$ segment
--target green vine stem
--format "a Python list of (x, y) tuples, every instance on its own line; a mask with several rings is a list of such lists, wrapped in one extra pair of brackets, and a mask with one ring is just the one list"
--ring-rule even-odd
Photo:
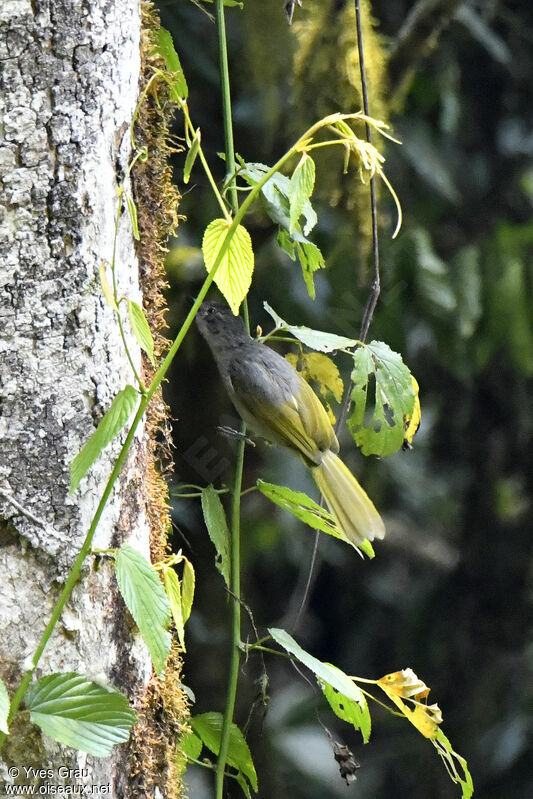
[[(224, 786), (231, 728), (235, 709), (241, 651), (241, 647), (240, 554), (240, 514), (245, 441), (242, 437), (237, 446), (237, 450), (232, 488), (230, 553), (231, 561), (230, 573), (231, 611), (231, 649), (226, 700), (215, 777), (217, 799), (223, 799)], [(238, 199), (235, 178), (236, 168), (234, 147), (233, 128), (225, 19), (223, 0), (216, 0), (216, 16), (219, 50), (220, 73), (225, 147), (226, 171), (229, 178), (228, 189), (229, 203), (234, 215), (238, 215)], [(246, 299), (243, 304), (243, 315), (246, 327), (249, 331), (249, 321)], [(243, 437), (247, 429), (242, 421), (240, 431)]]

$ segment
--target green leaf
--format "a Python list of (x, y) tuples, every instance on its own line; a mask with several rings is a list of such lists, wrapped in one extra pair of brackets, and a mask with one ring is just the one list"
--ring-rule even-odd
[(71, 672), (62, 674), (58, 673), (46, 676), (31, 684), (25, 696), (25, 703), (30, 711), (30, 720), (37, 725), (54, 740), (95, 756), (104, 757), (109, 755), (113, 746), (128, 740), (131, 727), (137, 720), (134, 711), (129, 708), (127, 698), (115, 690), (105, 688), (89, 680), (84, 676)]
[(325, 268), (325, 262), (322, 254), (318, 247), (313, 242), (307, 242), (303, 243), (297, 243), (296, 250), (300, 263), (304, 280), (310, 297), (315, 300), (314, 272), (321, 268)]
[(190, 730), (181, 737), (181, 749), (186, 756), (196, 760), (200, 755), (203, 745), (202, 741), (193, 730)]
[[(360, 731), (362, 735), (364, 743), (368, 742), (370, 736), (371, 726), (371, 719), (365, 696), (362, 692), (359, 699), (357, 701), (340, 692), (328, 683), (319, 678), (319, 684), (327, 700), (335, 714), (343, 720), (353, 725), (355, 729)], [(332, 669), (336, 670), (341, 678), (347, 676), (332, 664), (326, 664)]]
[(185, 184), (188, 184), (193, 166), (199, 151), (201, 140), (201, 135), (200, 128), (198, 128), (190, 145), (185, 162), (183, 173), (183, 180)]
[[(454, 751), (450, 742), (441, 729), (439, 728), (436, 736), (433, 741), (451, 779), (455, 783), (461, 785), (462, 795), (462, 799), (470, 799), (474, 791), (473, 780), (468, 768), (466, 759)], [(460, 765), (460, 771), (457, 767), (456, 763)]]
[(140, 241), (140, 236), (138, 226), (138, 222), (137, 211), (136, 206), (133, 199), (127, 191), (125, 194), (126, 203), (128, 211), (132, 225), (132, 229), (135, 240)]
[(236, 777), (236, 780), (243, 791), (247, 799), (251, 799), (251, 794), (249, 786), (242, 772), (239, 772)]
[[(230, 306), (234, 314), (238, 314), (240, 305), (245, 298), (250, 288), (254, 266), (254, 257), (250, 235), (243, 225), (238, 225), (223, 255), (215, 276), (214, 281)], [(202, 247), (206, 268), (209, 274), (213, 268), (220, 250), (226, 239), (231, 222), (225, 219), (216, 219), (211, 222), (206, 229), (202, 243)]]
[[(270, 628), (268, 631), (272, 638), (290, 654), (314, 673), (318, 680), (319, 684), (335, 712), (339, 715), (340, 705), (344, 702), (344, 710), (348, 705), (351, 709), (349, 721), (362, 731), (363, 738), (366, 742), (370, 733), (370, 718), (367, 704), (363, 693), (350, 677), (341, 670), (330, 664), (322, 662), (301, 648), (287, 631), (277, 628)], [(335, 706), (330, 700), (334, 696), (333, 692), (337, 692), (339, 699), (335, 701)], [(360, 711), (357, 715), (353, 708), (354, 703), (359, 707)], [(327, 694), (324, 686), (329, 686)]]
[(284, 229), (280, 229), (277, 235), (277, 240), (278, 244), (283, 251), (294, 261), (296, 260), (296, 243), (291, 237), (288, 231)]
[(140, 553), (127, 544), (117, 551), (115, 561), (117, 582), (126, 605), (137, 625), (150, 653), (156, 673), (159, 674), (164, 667), (170, 648), (171, 636), (168, 630), (171, 612), (170, 605), (158, 573), (149, 561)]
[(358, 341), (326, 332), (314, 330), (308, 327), (291, 325), (281, 318), (270, 306), (267, 302), (263, 302), (263, 306), (273, 319), (277, 329), (288, 331), (299, 340), (308, 347), (314, 350), (326, 353), (333, 352), (337, 350), (356, 347), (359, 343)]
[[(393, 351), (383, 342), (374, 341), (358, 349), (354, 354), (354, 368), (351, 376), (354, 386), (351, 397), (356, 407), (347, 423), (354, 440), (365, 455), (373, 454), (381, 456), (391, 455), (402, 447), (406, 422), (412, 415), (415, 399), (411, 373), (398, 353)], [(375, 393), (373, 398), (369, 397), (372, 377), (375, 384)]]
[(127, 300), (128, 308), (128, 312), (131, 326), (136, 339), (139, 345), (148, 356), (152, 364), (155, 365), (154, 356), (154, 343), (151, 331), (148, 322), (142, 309), (136, 302), (129, 299)]
[(171, 613), (174, 621), (179, 642), (183, 651), (186, 651), (184, 636), (184, 622), (182, 604), (182, 595), (180, 582), (178, 577), (172, 567), (164, 569), (163, 576), (165, 591), (170, 604)]
[(182, 610), (184, 623), (186, 623), (190, 616), (194, 598), (195, 586), (195, 573), (193, 565), (189, 560), (185, 558), (181, 589), (182, 595)]
[(107, 445), (117, 436), (128, 420), (136, 407), (139, 397), (138, 393), (133, 386), (129, 385), (119, 392), (100, 421), (97, 428), (80, 452), (72, 461), (70, 471), (70, 493), (74, 492), (82, 479)]
[(291, 234), (293, 233), (305, 206), (312, 194), (314, 188), (315, 178), (315, 165), (313, 160), (308, 154), (304, 152), (290, 179), (288, 192), (288, 196), (290, 208), (290, 217), (289, 230)]
[[(259, 478), (257, 485), (260, 491), (275, 504), (287, 511), (312, 528), (318, 530), (341, 540), (353, 546), (355, 545), (346, 537), (341, 529), (337, 527), (333, 515), (304, 493), (294, 491), (284, 486), (280, 486), (265, 482)], [(357, 545), (356, 549), (363, 551), (370, 558), (374, 557), (374, 551), (369, 541), (365, 540)]]
[(212, 485), (202, 490), (201, 501), (204, 518), (209, 535), (217, 553), (215, 563), (217, 568), (224, 578), (227, 586), (230, 587), (230, 534), (223, 506), (218, 495)]
[[(239, 728), (232, 722), (230, 730), (229, 743), (227, 759), (228, 764), (243, 773), (248, 779), (254, 791), (258, 790), (257, 776), (249, 748)], [(217, 756), (219, 752), (223, 720), (222, 713), (209, 712), (192, 717), (190, 721), (191, 727), (207, 748), (211, 750)]]
[(188, 99), (188, 87), (180, 62), (179, 57), (174, 47), (172, 37), (169, 31), (162, 27), (160, 27), (156, 34), (157, 44), (155, 49), (157, 53), (163, 60), (167, 69), (172, 74), (171, 93), (175, 101)]
[[(261, 190), (265, 205), (265, 209), (272, 221), (278, 224), (288, 232), (291, 228), (289, 195), (290, 187), (290, 182), (289, 178), (276, 171), (264, 185)], [(303, 234), (298, 227), (291, 232), (291, 239), (303, 243), (308, 242), (307, 237), (317, 222), (317, 215), (310, 202), (306, 201), (301, 211), (305, 220)], [(239, 173), (250, 185), (254, 186), (264, 177), (265, 173), (269, 171), (269, 167), (260, 163), (245, 163), (241, 161), (242, 168)]]
[(203, 745), (201, 741), (192, 730), (188, 729), (180, 736), (176, 752), (176, 758), (177, 776), (182, 777), (187, 768), (189, 759), (196, 760), (199, 758)]
[(0, 679), (0, 732), (8, 734), (8, 719), (10, 707), (10, 699), (4, 682)]

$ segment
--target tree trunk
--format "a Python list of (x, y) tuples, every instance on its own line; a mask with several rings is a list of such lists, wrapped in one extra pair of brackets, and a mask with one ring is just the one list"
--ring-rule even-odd
[[(129, 127), (138, 97), (140, 17), (139, 0), (0, 0), (0, 482), (0, 642), (0, 674), (11, 689), (17, 683), (40, 638), (68, 570), (80, 548), (121, 442), (110, 444), (73, 496), (69, 495), (69, 465), (121, 387), (133, 381), (112, 309), (104, 303), (98, 277), (100, 263), (111, 259), (118, 183), (122, 182), (130, 153)], [(98, 566), (89, 558), (81, 580), (68, 603), (39, 664), (37, 676), (58, 671), (78, 671), (132, 695), (148, 682), (152, 667), (145, 647), (135, 633), (116, 589), (109, 562), (104, 559)], [(115, 747), (113, 757), (100, 760), (53, 743), (22, 717), (3, 748), (3, 780), (40, 784), (23, 769), (52, 769), (45, 784), (110, 785), (107, 796), (130, 796), (125, 785), (127, 746)], [(93, 546), (106, 548), (128, 541), (148, 555), (149, 538), (143, 491), (143, 446), (141, 430), (99, 526)], [(130, 221), (126, 213), (120, 220), (117, 250), (118, 293), (140, 301), (139, 279)], [(37, 524), (5, 498), (5, 493), (45, 524)], [(60, 776), (59, 766), (84, 769), (76, 778)], [(140, 369), (140, 354), (132, 338), (130, 346)]]

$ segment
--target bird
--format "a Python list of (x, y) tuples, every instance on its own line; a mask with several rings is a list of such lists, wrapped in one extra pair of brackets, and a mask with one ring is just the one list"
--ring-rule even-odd
[(309, 470), (337, 526), (348, 541), (357, 548), (366, 540), (382, 539), (385, 534), (385, 526), (372, 501), (339, 456), (339, 442), (324, 407), (311, 387), (288, 361), (268, 346), (250, 337), (240, 316), (235, 316), (229, 307), (219, 302), (204, 302), (199, 308), (196, 319), (197, 326), (210, 347), (226, 390), (235, 408), (248, 427), (262, 438), (297, 455)]

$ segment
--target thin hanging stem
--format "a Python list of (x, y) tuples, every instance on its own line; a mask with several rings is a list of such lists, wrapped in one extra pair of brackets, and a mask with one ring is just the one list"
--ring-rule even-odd
[[(380, 271), (379, 242), (376, 189), (375, 177), (370, 177), (370, 202), (372, 229), (372, 247), (373, 277), (362, 320), (359, 337), (361, 342), (365, 342), (381, 290)], [(355, 0), (356, 27), (360, 74), (362, 91), (363, 109), (365, 117), (370, 117), (362, 28), (360, 0)], [(336, 430), (340, 430), (345, 421), (349, 407), (354, 383), (350, 382), (344, 398), (337, 423)], [(372, 136), (370, 124), (365, 120), (365, 137), (368, 142), (372, 144)]]

